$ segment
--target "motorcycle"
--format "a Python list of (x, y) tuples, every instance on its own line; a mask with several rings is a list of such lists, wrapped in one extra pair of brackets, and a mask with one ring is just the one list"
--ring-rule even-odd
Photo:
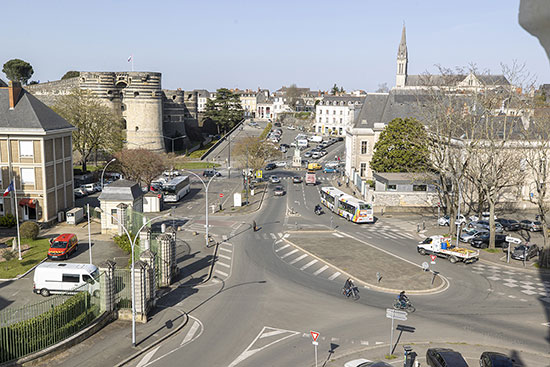
[(314, 210), (314, 211), (316, 215), (320, 215), (324, 212), (322, 212), (322, 208), (320, 206), (316, 206)]
[(342, 294), (348, 298), (351, 297), (355, 300), (357, 300), (360, 298), (359, 291), (358, 287), (354, 286), (347, 288), (342, 288)]

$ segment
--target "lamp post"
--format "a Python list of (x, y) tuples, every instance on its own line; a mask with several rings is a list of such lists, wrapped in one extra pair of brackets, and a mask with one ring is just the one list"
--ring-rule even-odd
[(461, 185), (460, 180), (457, 179), (458, 191), (458, 201), (457, 218), (457, 222), (456, 227), (457, 225), (456, 240), (456, 246), (458, 249), (459, 245), (460, 227), (461, 224), (460, 221), (460, 211), (461, 189)]
[(106, 169), (108, 165), (117, 160), (115, 159), (117, 158), (114, 158), (112, 159), (107, 163), (102, 171), (101, 180), (101, 188), (103, 191), (104, 183), (104, 174)]
[(131, 246), (131, 281), (132, 285), (131, 287), (132, 309), (132, 346), (135, 347), (136, 345), (136, 322), (135, 293), (135, 259), (134, 257), (135, 241), (142, 229), (150, 223), (157, 219), (171, 215), (171, 213), (155, 217), (149, 220), (141, 226), (133, 240), (125, 226), (119, 221), (119, 219), (109, 213), (105, 212), (97, 206), (95, 210), (100, 213), (109, 215), (112, 218), (122, 227), (130, 242)]
[(208, 189), (210, 184), (216, 176), (215, 174), (211, 177), (207, 184), (200, 176), (193, 172), (188, 170), (182, 170), (193, 175), (198, 178), (203, 185), (205, 189), (205, 198), (206, 202), (205, 215), (205, 229), (206, 227), (205, 240), (206, 245), (208, 248), (209, 242), (209, 238), (208, 207)]

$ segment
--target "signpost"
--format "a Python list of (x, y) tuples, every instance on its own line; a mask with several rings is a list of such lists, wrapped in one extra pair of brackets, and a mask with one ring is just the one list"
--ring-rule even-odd
[(431, 260), (431, 264), (436, 264), (436, 263), (435, 261), (437, 256), (435, 255), (430, 255)]
[(222, 194), (221, 192), (219, 195), (220, 198), (223, 198), (224, 196), (223, 192)]
[(394, 320), (395, 319), (403, 321), (407, 320), (407, 312), (405, 311), (396, 310), (391, 308), (387, 308), (386, 311), (386, 317), (391, 319), (392, 320), (390, 336), (390, 347), (389, 354), (391, 357), (392, 353), (393, 338)]
[(312, 344), (314, 345), (315, 357), (315, 367), (317, 367), (317, 363), (318, 359), (317, 358), (317, 348), (318, 344), (317, 340), (320, 334), (319, 332), (311, 331), (310, 332), (312, 339)]

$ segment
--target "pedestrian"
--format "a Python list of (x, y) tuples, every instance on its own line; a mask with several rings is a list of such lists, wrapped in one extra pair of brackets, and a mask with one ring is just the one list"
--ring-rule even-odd
[(253, 229), (255, 233), (257, 230), (257, 225), (254, 219), (253, 224)]

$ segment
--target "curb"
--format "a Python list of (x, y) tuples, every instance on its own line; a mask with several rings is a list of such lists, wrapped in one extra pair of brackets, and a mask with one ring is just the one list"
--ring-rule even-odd
[[(161, 343), (181, 330), (187, 323), (189, 319), (188, 315), (184, 312), (170, 307), (165, 307), (176, 310), (182, 313), (185, 317), (185, 321), (178, 327), (166, 335), (157, 340), (150, 345), (145, 347), (141, 350), (136, 352), (122, 361), (115, 365), (114, 367), (120, 367), (124, 365), (138, 357), (142, 354), (148, 351), (157, 345)], [(156, 307), (162, 307), (161, 305)]]
[(47, 257), (45, 257), (45, 258), (25, 272), (25, 273), (14, 278), (8, 279), (0, 279), (0, 282), (11, 281), (15, 281), (24, 277), (32, 271), (39, 265), (46, 261), (47, 259)]
[[(310, 256), (332, 267), (348, 277), (353, 278), (359, 283), (363, 285), (372, 290), (386, 293), (397, 294), (404, 289), (395, 289), (380, 287), (359, 279), (351, 274), (336, 266), (330, 263), (324, 259), (306, 250), (295, 244), (286, 238), (283, 238), (283, 242), (284, 241), (293, 246), (299, 249)], [(416, 295), (433, 294), (439, 293), (445, 291), (449, 286), (449, 281), (443, 276), (439, 275), (443, 281), (440, 286), (432, 290), (406, 290), (407, 293)], [(392, 256), (396, 255), (390, 254)]]

